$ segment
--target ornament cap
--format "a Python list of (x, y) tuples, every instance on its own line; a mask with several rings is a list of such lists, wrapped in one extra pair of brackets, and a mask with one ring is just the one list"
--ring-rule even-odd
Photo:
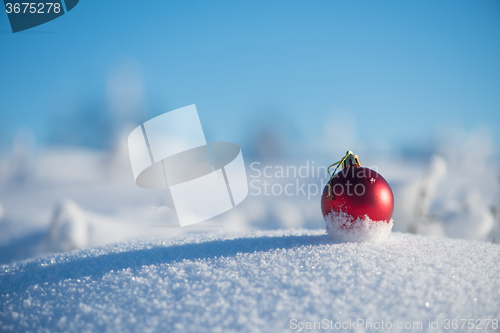
[[(332, 190), (330, 184), (332, 180), (335, 175), (338, 168), (339, 168), (341, 164), (343, 169), (344, 169), (351, 166), (354, 167), (361, 167), (361, 164), (358, 156), (353, 154), (352, 151), (347, 151), (345, 156), (339, 161), (329, 166), (327, 170), (330, 175), (330, 180), (328, 184), (327, 183), (328, 189), (328, 198), (333, 199), (333, 195)], [(330, 168), (334, 167), (335, 165), (336, 167), (333, 173), (334, 174), (330, 173)]]
[(361, 164), (358, 156), (352, 153), (354, 152), (351, 151), (347, 151), (346, 154), (345, 158), (343, 160), (342, 164), (342, 168), (344, 169), (351, 166), (354, 167), (361, 167)]

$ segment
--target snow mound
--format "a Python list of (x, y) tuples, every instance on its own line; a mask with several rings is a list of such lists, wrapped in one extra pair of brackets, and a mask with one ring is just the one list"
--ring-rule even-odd
[(48, 238), (55, 250), (62, 251), (66, 251), (84, 248), (88, 241), (88, 219), (84, 211), (73, 201), (66, 199), (56, 206), (56, 207), (50, 229), (48, 234)]
[[(411, 325), (412, 329), (394, 329), (390, 331), (445, 331), (443, 326), (446, 319), (498, 319), (500, 315), (500, 246), (491, 243), (392, 233), (385, 241), (376, 243), (333, 243), (323, 230), (279, 230), (274, 231), (227, 235), (219, 234), (190, 235), (176, 240), (137, 241), (66, 253), (0, 266), (0, 331), (77, 332), (266, 332), (298, 331), (299, 323), (332, 321), (333, 325), (356, 322), (356, 326), (348, 326), (351, 331), (378, 331), (359, 324), (358, 319), (377, 325), (391, 323), (392, 327)], [(438, 321), (439, 330), (429, 329), (429, 321)]]
[(382, 221), (376, 221), (372, 220), (366, 215), (362, 218), (359, 217), (353, 220), (352, 216), (345, 212), (332, 210), (332, 212), (325, 217), (326, 229), (328, 234), (332, 240), (342, 242), (367, 242), (365, 241), (378, 242), (384, 240), (391, 232), (393, 225), (393, 220), (391, 219), (389, 223)]

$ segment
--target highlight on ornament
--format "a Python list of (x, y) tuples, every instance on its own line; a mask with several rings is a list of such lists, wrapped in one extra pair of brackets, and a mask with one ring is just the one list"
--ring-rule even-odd
[[(362, 167), (358, 156), (347, 150), (345, 157), (328, 167), (330, 179), (323, 191), (321, 202), (322, 213), (325, 220), (327, 233), (334, 241), (351, 242), (376, 241), (385, 239), (391, 232), (393, 224), (392, 216), (394, 208), (394, 198), (392, 190), (386, 180), (377, 172), (366, 167)], [(333, 173), (329, 172), (332, 167), (336, 167)], [(336, 173), (341, 165), (343, 170)]]

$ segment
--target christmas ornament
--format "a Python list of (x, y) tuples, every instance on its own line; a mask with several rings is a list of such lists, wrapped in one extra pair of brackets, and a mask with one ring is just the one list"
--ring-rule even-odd
[[(325, 187), (321, 199), (321, 208), (325, 220), (328, 234), (334, 239), (345, 241), (357, 241), (376, 240), (387, 237), (392, 228), (392, 217), (394, 206), (394, 200), (392, 191), (388, 183), (379, 173), (366, 167), (362, 167), (358, 156), (347, 150), (346, 155), (338, 162), (331, 165), (328, 169), (330, 180)], [(337, 166), (334, 172), (330, 175), (330, 168)], [(336, 174), (337, 169), (342, 165), (342, 170)]]

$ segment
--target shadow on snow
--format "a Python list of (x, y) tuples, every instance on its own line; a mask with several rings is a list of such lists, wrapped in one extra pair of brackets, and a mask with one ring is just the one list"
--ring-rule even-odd
[(75, 279), (89, 276), (94, 280), (99, 278), (111, 271), (119, 271), (125, 269), (138, 269), (144, 266), (179, 262), (185, 260), (199, 260), (224, 257), (233, 257), (240, 253), (264, 252), (269, 250), (286, 249), (310, 245), (333, 244), (326, 235), (306, 235), (301, 236), (258, 237), (254, 238), (239, 238), (228, 240), (217, 240), (194, 244), (188, 244), (168, 246), (159, 246), (149, 249), (142, 249), (77, 258), (67, 262), (62, 262), (41, 266), (43, 259), (20, 264), (20, 269), (12, 273), (0, 273), (0, 280), (1, 294), (22, 292), (30, 286), (47, 282), (52, 283), (67, 279)]

